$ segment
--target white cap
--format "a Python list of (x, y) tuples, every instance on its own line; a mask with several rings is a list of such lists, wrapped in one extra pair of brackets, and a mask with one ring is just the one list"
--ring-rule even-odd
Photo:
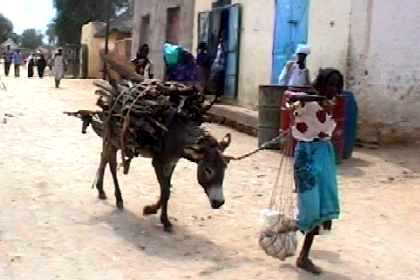
[(310, 55), (311, 51), (310, 47), (308, 45), (304, 44), (300, 44), (297, 46), (296, 53), (297, 54), (303, 54)]

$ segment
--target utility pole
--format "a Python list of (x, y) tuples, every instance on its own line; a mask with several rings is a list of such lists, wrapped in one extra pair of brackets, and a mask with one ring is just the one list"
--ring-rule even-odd
[[(112, 6), (112, 0), (106, 0), (106, 22), (105, 41), (105, 54), (106, 56), (109, 52), (109, 40), (110, 26), (110, 22)], [(104, 60), (103, 77), (103, 79), (106, 80), (108, 72), (106, 64)]]

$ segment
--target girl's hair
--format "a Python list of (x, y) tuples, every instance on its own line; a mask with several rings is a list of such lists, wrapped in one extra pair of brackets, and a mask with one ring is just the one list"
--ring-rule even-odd
[(333, 78), (337, 78), (338, 80), (338, 85), (340, 93), (343, 90), (344, 86), (344, 80), (343, 76), (339, 70), (332, 68), (325, 68), (323, 69), (321, 68), (317, 77), (313, 84), (313, 86), (317, 91), (322, 93), (328, 84)]

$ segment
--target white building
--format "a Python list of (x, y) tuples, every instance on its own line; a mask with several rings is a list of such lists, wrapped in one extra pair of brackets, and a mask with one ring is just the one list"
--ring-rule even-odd
[(313, 54), (310, 60), (310, 66), (313, 72), (320, 67), (335, 66), (345, 73), (348, 87), (356, 94), (360, 109), (360, 137), (381, 142), (393, 142), (420, 140), (420, 54), (419, 50), (420, 34), (420, 2), (415, 0), (312, 0), (310, 12), (309, 31), (309, 42), (313, 48)]

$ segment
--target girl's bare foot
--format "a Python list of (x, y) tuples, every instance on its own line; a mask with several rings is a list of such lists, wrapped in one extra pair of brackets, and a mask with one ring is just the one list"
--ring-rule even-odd
[(298, 267), (308, 272), (318, 275), (322, 273), (322, 269), (314, 264), (309, 258), (298, 258), (297, 262), (296, 263), (297, 267)]

